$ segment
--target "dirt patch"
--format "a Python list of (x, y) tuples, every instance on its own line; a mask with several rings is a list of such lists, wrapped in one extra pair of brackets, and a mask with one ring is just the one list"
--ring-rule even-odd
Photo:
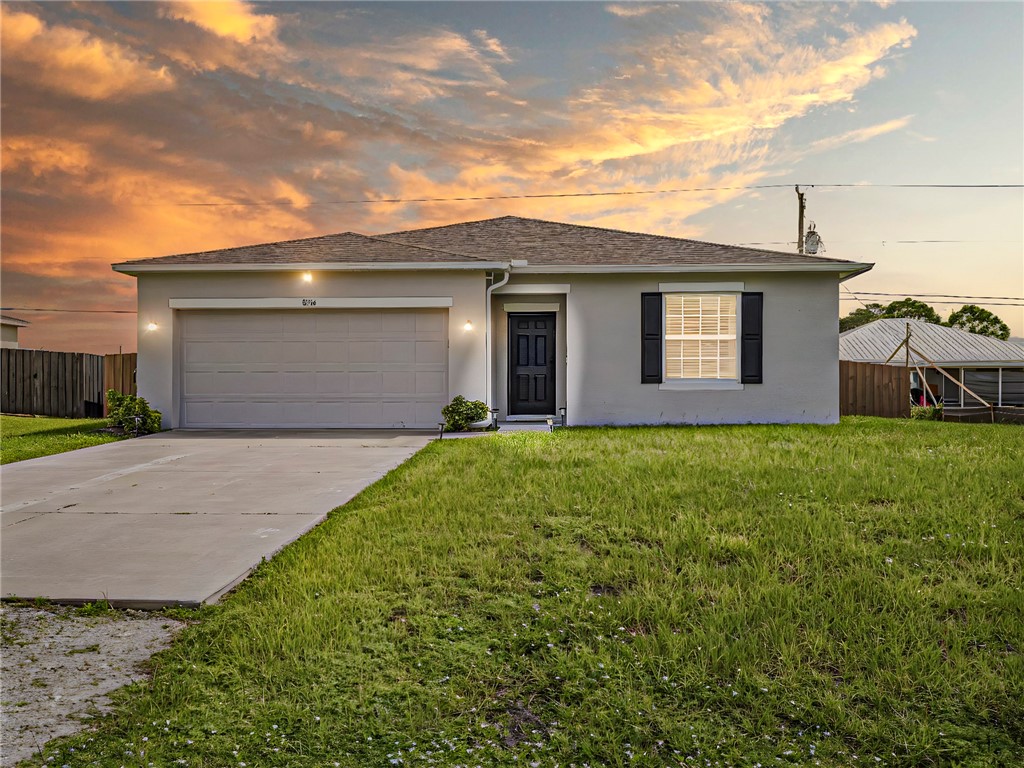
[(90, 719), (109, 710), (108, 692), (147, 677), (140, 665), (155, 653), (167, 647), (182, 623), (143, 612), (118, 612), (100, 616), (78, 616), (72, 608), (49, 608), (45, 610), (26, 606), (2, 604), (0, 608), (0, 680), (0, 732), (3, 736), (0, 766), (11, 766), (39, 751), (48, 740), (83, 730)]

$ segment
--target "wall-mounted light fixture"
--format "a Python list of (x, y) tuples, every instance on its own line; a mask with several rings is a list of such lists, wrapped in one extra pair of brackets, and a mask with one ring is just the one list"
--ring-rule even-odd
[(303, 282), (307, 283), (311, 283), (313, 280), (313, 276), (312, 272), (307, 271), (302, 273), (302, 278)]
[(473, 324), (471, 321), (467, 320), (464, 325), (463, 328), (464, 331), (468, 332), (473, 330)]
[(158, 324), (154, 322), (149, 322), (146, 327), (147, 332), (148, 331), (154, 331), (158, 329)]

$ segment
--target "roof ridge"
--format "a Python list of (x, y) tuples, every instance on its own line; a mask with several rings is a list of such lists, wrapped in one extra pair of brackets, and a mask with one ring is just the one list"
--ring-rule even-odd
[(397, 238), (391, 239), (387, 239), (382, 235), (362, 235), (363, 237), (383, 243), (390, 244), (396, 243), (405, 247), (411, 248), (463, 258), (470, 259), (487, 263), (489, 260), (474, 255), (425, 246), (409, 243)]
[(145, 257), (120, 263), (130, 264), (135, 262), (170, 257), (194, 256), (235, 251), (257, 247), (279, 246), (345, 235), (353, 235), (366, 238), (371, 237), (352, 231), (342, 232), (276, 241), (264, 243), (256, 243), (190, 252), (169, 254), (162, 256)]
[(530, 222), (536, 222), (564, 227), (595, 230), (620, 234), (655, 238), (672, 241), (694, 243), (715, 247), (726, 246), (752, 252), (786, 256), (795, 256), (821, 263), (835, 263), (854, 264), (859, 263), (850, 260), (764, 249), (680, 237), (646, 232), (639, 232), (595, 225), (560, 222), (537, 218), (508, 215), (473, 221), (434, 226), (388, 233), (383, 233), (382, 238), (414, 232), (419, 233), (459, 226), (512, 219)]

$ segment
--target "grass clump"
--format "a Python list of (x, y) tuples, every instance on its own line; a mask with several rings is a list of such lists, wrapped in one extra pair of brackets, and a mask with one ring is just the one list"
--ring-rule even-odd
[(122, 691), (116, 713), (92, 732), (49, 746), (43, 756), (68, 765), (386, 766), (391, 765), (824, 765), (1014, 765), (1024, 757), (1024, 532), (1023, 433), (1015, 426), (946, 424), (858, 418), (833, 426), (576, 429), (434, 443), (277, 556), (157, 658), (153, 682)]
[(116, 441), (121, 438), (115, 435), (97, 431), (109, 425), (107, 419), (71, 419), (51, 417), (25, 417), (2, 415), (0, 419), (0, 464), (4, 464), (61, 453), (85, 447)]

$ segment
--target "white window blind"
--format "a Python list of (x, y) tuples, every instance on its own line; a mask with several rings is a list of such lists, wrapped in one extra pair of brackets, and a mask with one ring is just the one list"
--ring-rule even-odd
[(737, 379), (736, 331), (737, 327), (737, 295), (697, 294), (665, 294), (665, 378), (670, 379)]

